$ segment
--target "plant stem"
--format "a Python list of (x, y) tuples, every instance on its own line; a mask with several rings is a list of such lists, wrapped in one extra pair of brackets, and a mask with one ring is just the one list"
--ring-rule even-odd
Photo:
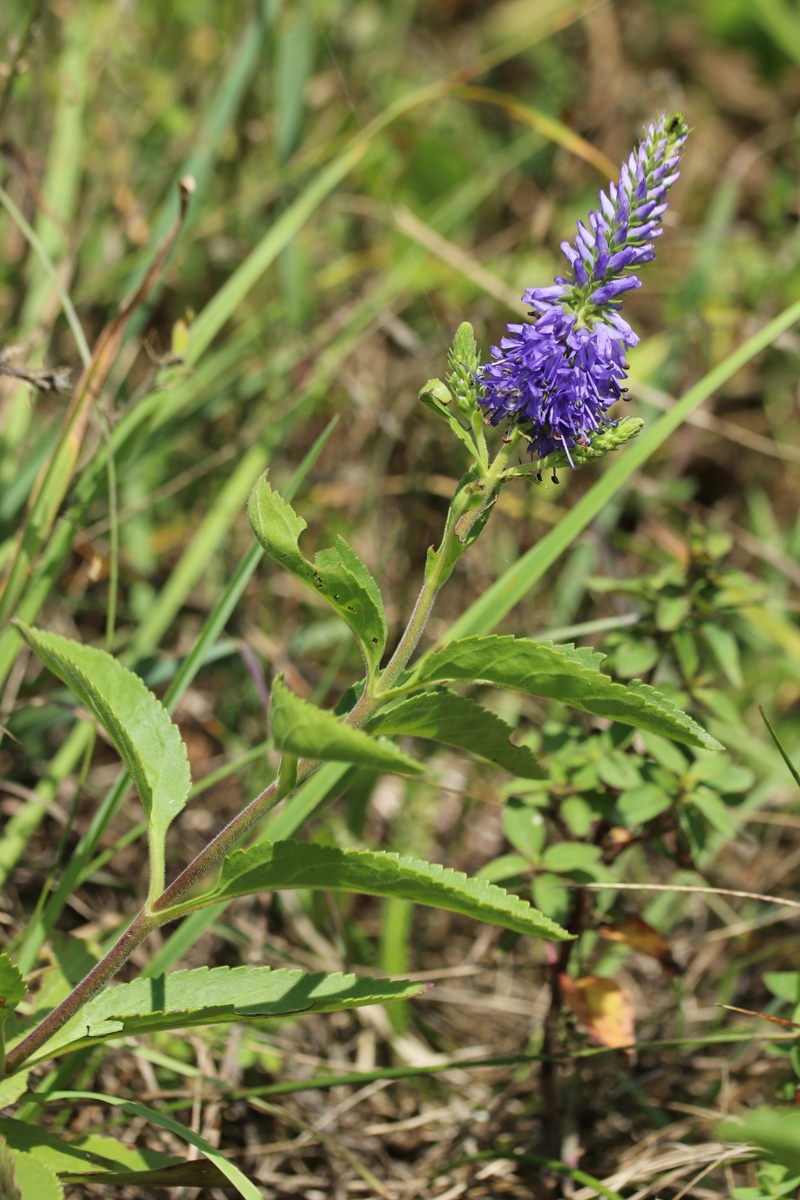
[(157, 927), (159, 923), (143, 909), (137, 916), (108, 953), (104, 956), (61, 1004), (51, 1011), (29, 1035), (6, 1054), (5, 1064), (7, 1074), (12, 1074), (45, 1043), (118, 972), (139, 944)]
[[(259, 822), (264, 815), (308, 778), (321, 765), (317, 760), (303, 759), (296, 763), (284, 759), (276, 779), (241, 812), (192, 860), (162, 894), (145, 905), (108, 953), (56, 1008), (5, 1056), (6, 1072), (17, 1070), (118, 973), (133, 951), (158, 927), (173, 919), (169, 910)], [(468, 545), (471, 529), (494, 502), (495, 490), (511, 456), (523, 436), (516, 430), (487, 469), (480, 467), (479, 477), (459, 488), (451, 504), (441, 544), (429, 558), (422, 587), (406, 627), (372, 694), (366, 688), (343, 722), (360, 729), (385, 702), (385, 696), (409, 662), (423, 632), (437, 594)]]

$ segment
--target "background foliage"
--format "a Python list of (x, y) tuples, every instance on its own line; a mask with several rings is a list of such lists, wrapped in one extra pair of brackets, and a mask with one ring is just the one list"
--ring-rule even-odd
[[(20, 347), (0, 365), (80, 369), (80, 346), (20, 219), (29, 223), (54, 264), (90, 342), (142, 278), (178, 206), (176, 180), (190, 171), (198, 185), (164, 279), (128, 331), (79, 445), (76, 468), (56, 506), (61, 553), (38, 563), (40, 625), (111, 649), (164, 689), (253, 543), (243, 505), (261, 469), (283, 491), (316, 438), (339, 419), (295, 499), (317, 547), (345, 535), (383, 585), (391, 645), (409, 611), (461, 465), (457, 447), (415, 397), (427, 377), (442, 374), (455, 326), (469, 318), (484, 349), (523, 311), (517, 297), (558, 270), (559, 248), (655, 113), (681, 107), (693, 129), (657, 259), (628, 306), (644, 339), (632, 354), (632, 413), (649, 421), (800, 294), (797, 126), (800, 14), (788, 0), (673, 3), (398, 2), (39, 4), (10, 0), (0, 18), (2, 348)], [(794, 1051), (719, 1002), (790, 1016), (797, 997), (795, 911), (754, 898), (607, 889), (586, 897), (575, 976), (614, 977), (632, 1002), (639, 1046), (635, 1060), (596, 1046), (573, 1016), (553, 1009), (542, 944), (390, 900), (283, 893), (268, 904), (241, 900), (160, 945), (159, 965), (259, 965), (420, 974), (437, 986), (415, 1004), (194, 1033), (184, 1041), (128, 1042), (80, 1064), (81, 1087), (173, 1112), (209, 1142), (226, 1146), (269, 1196), (356, 1194), (467, 1196), (546, 1194), (541, 1158), (561, 1161), (579, 1196), (595, 1195), (578, 1170), (640, 1195), (781, 1188), (718, 1141), (717, 1116), (793, 1096)], [(552, 788), (439, 751), (428, 756), (437, 782), (325, 771), (303, 810), (274, 817), (276, 836), (292, 834), (315, 809), (325, 814), (306, 830), (325, 845), (354, 844), (420, 855), (511, 885), (558, 920), (568, 919), (575, 883), (662, 883), (793, 897), (798, 857), (797, 790), (756, 713), (762, 703), (794, 762), (800, 757), (798, 333), (792, 329), (714, 394), (532, 586), (504, 620), (501, 632), (582, 641), (606, 652), (614, 678), (652, 681), (689, 707), (729, 751), (697, 754), (518, 694), (486, 694), (523, 744), (546, 752)], [(69, 978), (136, 908), (144, 865), (136, 805), (107, 801), (117, 757), (80, 731), (73, 701), (4, 634), (1, 645), (3, 939), (30, 966), (55, 919), (54, 953)], [(362, 669), (348, 632), (293, 579), (262, 562), (177, 710), (196, 789), (168, 846), (170, 875), (268, 780), (264, 696), (275, 673), (310, 701), (331, 705)], [(432, 639), (571, 509), (603, 468), (590, 466), (546, 488), (521, 482), (503, 491), (491, 530), (458, 566), (427, 629)], [(0, 400), (0, 561), (8, 562), (28, 496), (68, 400), (5, 376)], [(65, 1132), (140, 1136), (139, 1115), (87, 1100), (63, 1105), (53, 1119)], [(636, 917), (664, 934), (658, 957), (593, 931)], [(175, 1150), (174, 1131), (149, 1133), (148, 1151)], [(35, 912), (41, 919), (25, 945), (15, 932)], [(538, 1063), (542, 1048), (559, 1049), (560, 1067)], [(53, 904), (68, 873), (78, 890)], [(495, 1061), (467, 1071), (460, 1058)]]

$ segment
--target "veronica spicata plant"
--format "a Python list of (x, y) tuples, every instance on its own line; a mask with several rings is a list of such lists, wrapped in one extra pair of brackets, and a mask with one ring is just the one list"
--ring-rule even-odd
[[(165, 846), (168, 829), (188, 801), (190, 778), (185, 746), (166, 709), (138, 677), (105, 652), (18, 621), (16, 626), (39, 659), (71, 689), (113, 741), (142, 802), (148, 830), (150, 874), (146, 901), (129, 925), (76, 986), (41, 992), (26, 1004), (27, 981), (8, 954), (0, 955), (0, 1100), (7, 1105), (25, 1093), (31, 1068), (109, 1039), (218, 1022), (249, 1021), (305, 1011), (328, 1011), (416, 996), (420, 983), (257, 967), (196, 969), (109, 986), (135, 950), (157, 929), (240, 897), (282, 889), (326, 889), (400, 898), (440, 907), (552, 942), (567, 941), (572, 935), (511, 891), (424, 860), (360, 848), (341, 848), (288, 839), (266, 840), (262, 818), (328, 763), (342, 773), (350, 765), (415, 777), (429, 768), (392, 739), (409, 736), (456, 747), (525, 780), (547, 779), (547, 767), (529, 748), (512, 743), (508, 724), (456, 688), (480, 682), (562, 701), (586, 712), (701, 748), (719, 748), (712, 737), (656, 690), (636, 682), (625, 687), (599, 671), (599, 657), (589, 650), (508, 636), (467, 637), (412, 659), (438, 592), (489, 519), (499, 488), (517, 476), (600, 457), (635, 435), (642, 422), (632, 418), (616, 423), (608, 410), (624, 394), (625, 352), (637, 338), (620, 314), (620, 297), (640, 283), (633, 271), (650, 259), (687, 130), (680, 115), (657, 120), (572, 245), (564, 247), (572, 275), (525, 294), (536, 320), (512, 326), (486, 366), (481, 364), (471, 326), (463, 324), (456, 334), (444, 383), (433, 379), (420, 392), (425, 404), (448, 423), (470, 458), (450, 505), (441, 542), (430, 550), (418, 600), (392, 655), (384, 662), (388, 630), (381, 593), (369, 570), (343, 538), (308, 558), (299, 544), (306, 524), (262, 476), (255, 485), (247, 512), (262, 550), (324, 600), (348, 626), (360, 647), (364, 670), (335, 711), (325, 711), (296, 696), (278, 675), (272, 687), (269, 714), (272, 743), (280, 758), (275, 777), (170, 883), (166, 879)], [(14, 1118), (1, 1123), (12, 1156), (32, 1146)], [(215, 1165), (243, 1195), (257, 1195), (237, 1169), (217, 1155)], [(493, 458), (488, 451), (486, 428), (505, 421), (508, 432)], [(527, 443), (535, 462), (514, 465), (512, 456)], [(147, 1182), (140, 1163), (136, 1182)]]

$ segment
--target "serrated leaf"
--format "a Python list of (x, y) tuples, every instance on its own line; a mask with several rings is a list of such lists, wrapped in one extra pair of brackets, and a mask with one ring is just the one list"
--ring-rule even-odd
[(461, 681), (483, 681), (558, 700), (598, 716), (654, 732), (686, 744), (719, 750), (721, 745), (699, 725), (651, 686), (635, 681), (625, 687), (599, 672), (597, 655), (577, 649), (508, 636), (476, 636), (453, 642), (428, 656), (404, 686), (406, 690), (434, 682)]
[(447, 691), (436, 691), (414, 696), (379, 714), (370, 722), (369, 730), (392, 735), (409, 735), (433, 740), (464, 750), (504, 768), (520, 778), (545, 779), (547, 775), (529, 748), (515, 746), (509, 741), (513, 730), (502, 719), (471, 700)]
[(525, 934), (556, 940), (568, 939), (570, 935), (542, 915), (527, 902), (497, 886), (471, 878), (460, 872), (408, 856), (369, 850), (350, 850), (288, 840), (275, 843), (264, 842), (249, 849), (234, 852), (223, 863), (221, 878), (213, 891), (170, 910), (171, 914), (239, 896), (280, 889), (319, 888), (383, 896), (394, 896), (461, 914)]
[(425, 990), (424, 984), (339, 974), (307, 974), (299, 970), (273, 969), (268, 967), (204, 968), (182, 971), (108, 988), (88, 1002), (26, 1065), (32, 1065), (70, 1050), (110, 1038), (258, 1018), (313, 1012), (331, 1012), (412, 997)]
[(3, 952), (0, 955), (0, 1031), (8, 1018), (17, 1007), (27, 992), (27, 985), (20, 971), (7, 953)]
[(0, 1134), (6, 1141), (12, 1152), (33, 1156), (54, 1174), (102, 1177), (104, 1181), (109, 1174), (150, 1171), (171, 1166), (179, 1162), (176, 1158), (158, 1151), (126, 1145), (114, 1138), (97, 1134), (85, 1134), (68, 1141), (49, 1130), (12, 1118), (0, 1118)]
[(404, 774), (418, 774), (424, 771), (423, 766), (389, 742), (376, 739), (360, 730), (344, 724), (331, 713), (317, 708), (290, 691), (283, 683), (281, 677), (276, 677), (271, 694), (269, 717), (274, 744), (279, 751), (292, 755), (326, 761), (347, 762), (381, 771), (389, 771)]
[(102, 726), (116, 747), (138, 791), (149, 825), (153, 877), (158, 884), (163, 873), (163, 845), (168, 827), (185, 805), (192, 784), (186, 750), (178, 729), (161, 703), (147, 688), (141, 679), (104, 651), (29, 626), (19, 621), (15, 624), (34, 652), (53, 673), (71, 688)]
[(339, 536), (332, 547), (317, 553), (313, 563), (304, 557), (299, 548), (299, 537), (307, 527), (306, 523), (279, 494), (270, 487), (266, 473), (256, 483), (248, 503), (248, 516), (255, 535), (268, 554), (329, 603), (348, 625), (359, 641), (369, 674), (373, 675), (378, 667), (385, 648), (388, 630), (380, 592), (367, 567), (343, 539)]

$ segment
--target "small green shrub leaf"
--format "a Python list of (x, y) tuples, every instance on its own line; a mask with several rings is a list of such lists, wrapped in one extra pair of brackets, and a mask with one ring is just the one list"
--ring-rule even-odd
[(670, 808), (673, 798), (668, 792), (654, 784), (644, 783), (629, 789), (617, 798), (616, 808), (625, 827), (630, 828), (646, 823)]
[(387, 640), (387, 625), (380, 593), (375, 580), (358, 556), (342, 538), (338, 537), (332, 547), (318, 552), (312, 564), (300, 552), (298, 541), (307, 524), (279, 494), (270, 487), (265, 472), (255, 485), (248, 504), (248, 516), (257, 539), (269, 555), (327, 601), (352, 630), (360, 644), (368, 672), (372, 676), (378, 668)]
[(369, 724), (370, 731), (396, 735), (403, 734), (433, 740), (464, 750), (504, 768), (519, 778), (542, 779), (548, 777), (530, 749), (511, 745), (510, 738), (513, 731), (502, 719), (471, 700), (445, 690), (423, 693), (404, 700), (392, 708), (377, 715)]
[(283, 683), (280, 676), (274, 680), (270, 703), (270, 726), (275, 746), (279, 751), (295, 756), (330, 761), (350, 763), (379, 770), (407, 774), (419, 774), (425, 770), (422, 765), (389, 742), (376, 739), (359, 730), (344, 724), (331, 713), (317, 708), (290, 691)]
[(220, 880), (213, 891), (170, 910), (170, 915), (240, 896), (281, 889), (318, 888), (382, 896), (393, 896), (460, 914), (524, 934), (558, 941), (570, 938), (567, 932), (547, 919), (527, 902), (495, 885), (471, 878), (460, 872), (408, 856), (379, 851), (342, 849), (310, 843), (289, 840), (273, 843), (263, 842), (247, 850), (236, 851), (224, 861)]
[(413, 997), (425, 990), (425, 984), (384, 980), (340, 974), (307, 974), (301, 971), (265, 967), (203, 968), (132, 981), (103, 991), (80, 1010), (43, 1048), (37, 1059), (31, 1058), (27, 1065), (109, 1038), (258, 1018), (313, 1012), (330, 1012)]
[(635, 681), (625, 687), (597, 670), (602, 657), (570, 646), (561, 646), (508, 636), (476, 636), (453, 642), (428, 656), (403, 687), (407, 690), (434, 682), (459, 681), (483, 681), (558, 700), (598, 716), (647, 730), (686, 744), (711, 749), (721, 749), (720, 744), (699, 725), (651, 686)]
[(147, 688), (141, 679), (104, 651), (16, 622), (18, 629), (42, 662), (72, 690), (102, 726), (116, 747), (138, 791), (149, 825), (153, 875), (157, 882), (163, 873), (163, 845), (168, 826), (184, 807), (191, 785), (191, 776), (185, 747), (178, 729), (161, 703)]
[(601, 853), (600, 848), (594, 845), (576, 842), (561, 842), (548, 847), (545, 851), (542, 858), (542, 867), (546, 870), (554, 873), (575, 871), (585, 868), (598, 861)]

